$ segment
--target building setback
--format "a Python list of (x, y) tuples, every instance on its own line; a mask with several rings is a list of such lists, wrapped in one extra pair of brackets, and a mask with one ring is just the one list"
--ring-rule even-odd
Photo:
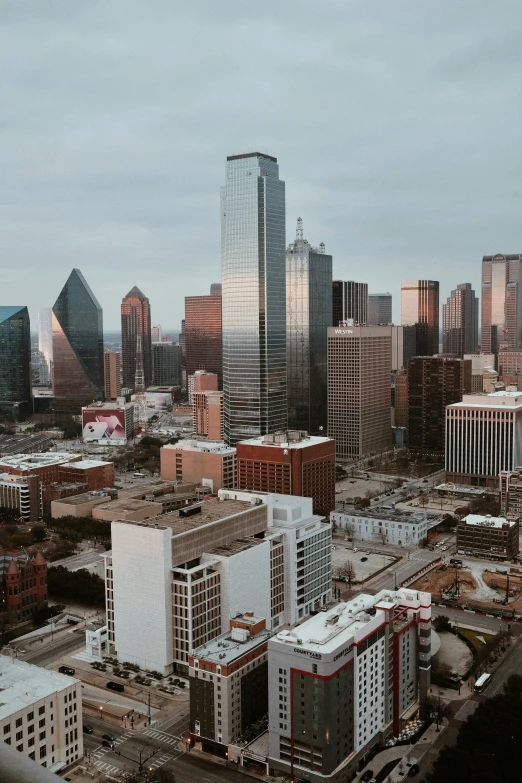
[(288, 426), (293, 429), (304, 430), (315, 435), (326, 432), (327, 402), (327, 330), (332, 322), (332, 257), (325, 254), (325, 247), (323, 243), (317, 248), (312, 247), (303, 237), (302, 219), (298, 218), (296, 240), (288, 246), (286, 253), (286, 291)]
[(459, 284), (451, 293), (443, 307), (443, 353), (450, 354), (463, 358), (465, 354), (475, 354), (478, 350), (479, 301), (470, 283)]
[(79, 269), (73, 269), (53, 308), (52, 318), (53, 338), (53, 391), (55, 412), (79, 415), (82, 406), (104, 399), (104, 373), (103, 322), (102, 309)]
[(221, 284), (212, 284), (209, 295), (185, 297), (184, 339), (185, 343), (184, 353), (186, 373), (191, 376), (199, 369), (218, 375), (218, 389), (222, 384), (222, 299)]
[(416, 355), (429, 356), (439, 353), (439, 282), (428, 280), (417, 280), (413, 281), (402, 281), (401, 286), (401, 321), (403, 325), (416, 325)]
[(352, 321), (357, 325), (367, 324), (368, 320), (368, 284), (351, 281), (334, 280), (332, 284), (332, 326), (337, 327), (344, 324), (348, 321)]
[(445, 438), (445, 406), (460, 402), (465, 394), (471, 393), (471, 361), (448, 357), (421, 356), (410, 359), (407, 373), (408, 395), (408, 445), (410, 449), (422, 452), (444, 452)]
[(356, 326), (348, 328), (328, 328), (328, 435), (336, 441), (336, 456), (341, 459), (354, 460), (389, 447), (391, 443), (390, 383), (392, 367), (392, 326)]
[(513, 560), (519, 551), (519, 518), (509, 520), (503, 517), (496, 517), (471, 514), (458, 522), (456, 531), (457, 537), (456, 545), (458, 553), (492, 559)]
[(446, 481), (479, 486), (498, 487), (498, 478), (501, 471), (514, 471), (517, 466), (522, 465), (522, 392), (499, 391), (490, 394), (464, 395), (462, 402), (446, 406), (446, 430), (445, 461)]
[(401, 589), (396, 591), (381, 591), (375, 596), (362, 594), (313, 617), (293, 629), (279, 632), (268, 641), (269, 713), (269, 754), (272, 775), (286, 774), (315, 783), (353, 779), (359, 762), (373, 749), (383, 746), (388, 736), (400, 734), (402, 718), (411, 714), (429, 693), (431, 661), (431, 597), (429, 593)]
[(141, 337), (142, 362), (145, 387), (150, 386), (152, 382), (151, 316), (149, 299), (144, 295), (138, 287), (134, 286), (122, 300), (121, 309), (122, 353), (122, 381), (125, 388), (135, 389), (136, 369), (136, 361), (138, 337)]
[(521, 282), (522, 254), (497, 254), (493, 256), (484, 256), (482, 262), (482, 311), (481, 334), (481, 351), (485, 353), (492, 353), (496, 354), (503, 349), (522, 348), (522, 294), (520, 288)]
[(277, 158), (255, 152), (227, 157), (226, 182), (221, 191), (222, 247), (222, 296), (224, 420), (225, 440), (234, 446), (239, 441), (287, 428), (287, 414), (285, 232), (285, 183), (280, 180)]
[(328, 515), (335, 507), (335, 443), (331, 438), (310, 436), (305, 432), (290, 430), (236, 443), (237, 461), (237, 485), (239, 489), (302, 496), (312, 498), (314, 514)]

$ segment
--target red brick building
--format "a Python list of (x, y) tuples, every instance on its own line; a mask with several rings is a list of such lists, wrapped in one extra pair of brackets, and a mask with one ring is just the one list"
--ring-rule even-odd
[(311, 436), (301, 431), (287, 431), (236, 443), (237, 469), (237, 488), (245, 490), (271, 492), (312, 498), (314, 513), (326, 516), (335, 508), (335, 441), (331, 438)]
[(0, 473), (8, 473), (12, 475), (25, 476), (33, 475), (37, 476), (43, 486), (60, 480), (59, 472), (62, 465), (82, 460), (81, 454), (77, 454), (53, 452), (46, 453), (24, 454), (12, 455), (0, 458)]
[(13, 622), (23, 621), (31, 616), (35, 610), (46, 604), (47, 600), (47, 564), (41, 552), (39, 551), (32, 560), (26, 553), (0, 550), (0, 610), (7, 613), (9, 619)]
[(96, 460), (85, 459), (77, 462), (61, 465), (58, 474), (58, 482), (77, 483), (86, 484), (89, 491), (98, 490), (107, 487), (113, 487), (115, 478), (114, 465), (112, 462), (108, 462)]

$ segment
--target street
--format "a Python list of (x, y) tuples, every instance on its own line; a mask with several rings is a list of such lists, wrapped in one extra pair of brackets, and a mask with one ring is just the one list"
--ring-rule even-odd
[(91, 548), (74, 555), (52, 563), (52, 567), (63, 566), (70, 571), (75, 571), (84, 568), (89, 569), (93, 567), (98, 572), (103, 566), (101, 554), (105, 552), (105, 547), (97, 547), (96, 549)]
[[(445, 616), (449, 618), (454, 625), (467, 625), (475, 628), (479, 628), (492, 633), (497, 633), (508, 629), (509, 620), (496, 618), (466, 610), (458, 609), (449, 606), (445, 607), (437, 606), (432, 605), (432, 619), (439, 615)], [(512, 632), (514, 627), (511, 623)]]
[(522, 674), (522, 645), (520, 635), (504, 655), (501, 663), (497, 670), (492, 675), (491, 682), (484, 692), (484, 696), (491, 698), (503, 692), (504, 685), (508, 677), (512, 674)]
[(85, 646), (85, 629), (76, 629), (68, 632), (67, 636), (61, 638), (57, 640), (46, 643), (42, 642), (42, 649), (35, 650), (20, 656), (20, 659), (32, 664), (44, 667), (49, 664), (54, 662), (62, 656), (80, 648)]
[(411, 553), (409, 559), (401, 561), (398, 566), (390, 568), (385, 572), (369, 580), (365, 586), (373, 591), (385, 589), (394, 589), (395, 586), (399, 587), (406, 580), (427, 565), (441, 557), (439, 552), (426, 549), (418, 549)]

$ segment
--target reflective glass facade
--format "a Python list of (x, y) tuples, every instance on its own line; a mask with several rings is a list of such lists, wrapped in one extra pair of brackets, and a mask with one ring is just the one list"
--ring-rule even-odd
[(478, 299), (470, 283), (465, 283), (457, 286), (443, 306), (443, 353), (450, 354), (463, 358), (464, 354), (475, 354), (478, 350), (478, 332), (479, 304)]
[(221, 285), (212, 284), (210, 295), (185, 297), (185, 314), (184, 325), (185, 347), (185, 365), (187, 375), (193, 375), (198, 369), (218, 374), (219, 388), (222, 389), (222, 306)]
[(29, 403), (31, 396), (31, 363), (30, 322), (27, 306), (0, 306), (0, 403)]
[(439, 353), (439, 281), (417, 280), (415, 281), (403, 281), (401, 285), (401, 324), (416, 324), (416, 338), (417, 342), (416, 349), (416, 354), (422, 356), (433, 355)]
[(287, 424), (286, 363), (285, 208), (285, 184), (280, 180), (277, 159), (260, 153), (227, 157), (226, 182), (221, 191), (222, 247), (222, 300), (224, 423), (225, 439), (230, 443), (283, 429)]
[(392, 314), (392, 293), (378, 293), (376, 294), (369, 294), (368, 299), (368, 318), (367, 323), (370, 325), (389, 324), (393, 323)]
[(152, 364), (151, 319), (150, 306), (148, 298), (135, 285), (122, 300), (121, 309), (122, 339), (122, 383), (125, 388), (135, 388), (137, 340), (139, 334), (141, 337), (144, 381), (146, 387), (152, 384)]
[(324, 254), (324, 245), (317, 250), (299, 236), (288, 248), (286, 256), (287, 357), (288, 413), (288, 426), (293, 429), (304, 430), (314, 435), (327, 432), (327, 331), (332, 321), (332, 256)]
[(53, 383), (54, 407), (57, 412), (76, 414), (80, 412), (81, 407), (104, 398), (104, 370), (102, 309), (80, 271), (74, 268), (53, 307), (52, 319), (53, 335)]
[(181, 385), (181, 364), (182, 354), (180, 345), (172, 343), (161, 342), (152, 344), (153, 354), (153, 378), (154, 384), (160, 386)]
[(484, 256), (482, 263), (482, 304), (481, 353), (498, 353), (501, 349), (522, 348), (522, 297), (520, 292), (522, 255), (518, 254), (507, 255), (497, 254), (493, 256)]

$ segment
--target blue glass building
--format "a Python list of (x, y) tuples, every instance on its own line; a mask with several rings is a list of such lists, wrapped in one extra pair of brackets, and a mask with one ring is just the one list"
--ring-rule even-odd
[(20, 409), (28, 411), (31, 399), (31, 358), (30, 321), (27, 306), (0, 306), (0, 413), (11, 418), (16, 418)]

